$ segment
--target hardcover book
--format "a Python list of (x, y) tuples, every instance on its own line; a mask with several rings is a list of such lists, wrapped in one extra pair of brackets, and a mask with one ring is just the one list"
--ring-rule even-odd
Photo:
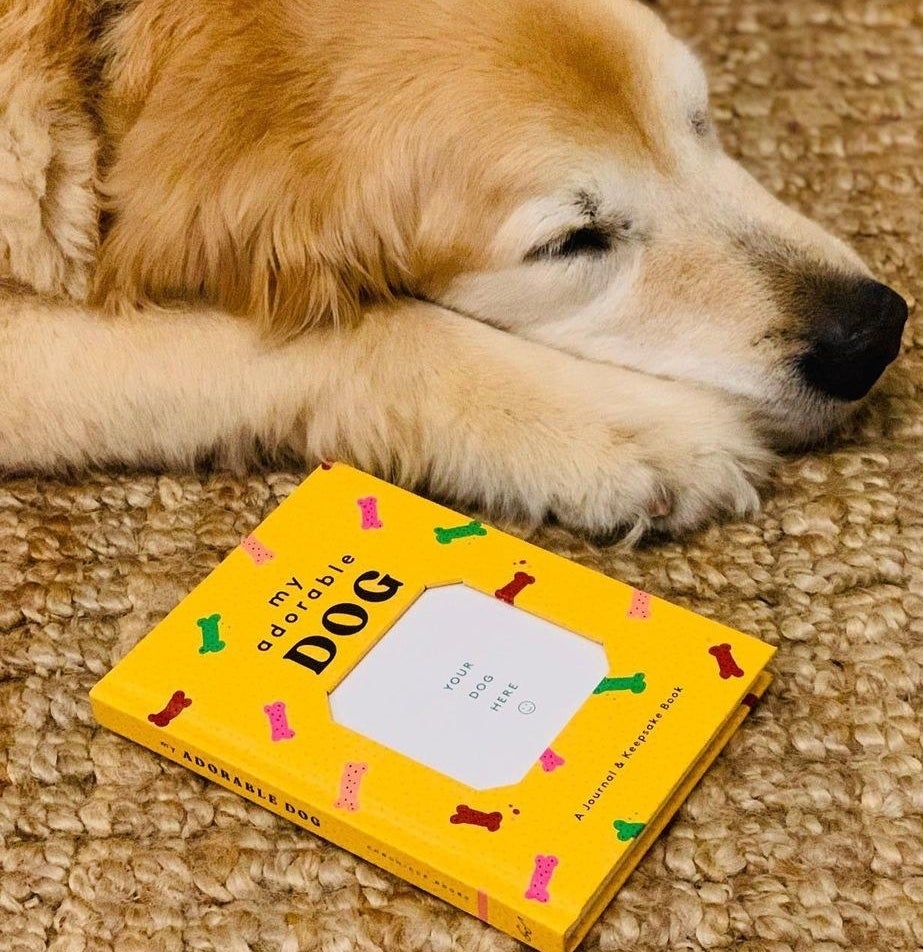
[(350, 468), (327, 463), (316, 471), (94, 687), (89, 698), (99, 723), (211, 779), (545, 952), (567, 952), (575, 947), (770, 682), (765, 669), (774, 648)]

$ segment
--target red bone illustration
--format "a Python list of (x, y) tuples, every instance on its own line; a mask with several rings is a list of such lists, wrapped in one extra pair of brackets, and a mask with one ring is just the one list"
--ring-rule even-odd
[(491, 832), (496, 832), (500, 827), (503, 818), (501, 813), (497, 811), (489, 813), (476, 810), (461, 803), (457, 808), (457, 812), (449, 818), (452, 824), (468, 824), (483, 827)]
[(736, 678), (743, 677), (745, 672), (739, 666), (733, 657), (732, 652), (732, 646), (727, 643), (710, 647), (707, 652), (715, 657), (719, 666), (719, 674), (722, 679)]
[(536, 581), (534, 577), (522, 571), (517, 571), (511, 581), (495, 592), (495, 597), (512, 605), (516, 596), (528, 585), (532, 584)]
[(192, 700), (186, 696), (183, 691), (175, 691), (162, 711), (148, 715), (148, 721), (159, 727), (165, 727), (185, 709), (192, 704)]

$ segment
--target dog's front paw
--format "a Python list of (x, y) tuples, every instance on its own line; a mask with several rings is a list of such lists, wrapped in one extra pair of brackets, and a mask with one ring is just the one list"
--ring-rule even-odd
[(554, 490), (549, 508), (558, 521), (572, 528), (603, 537), (619, 532), (631, 543), (650, 530), (681, 534), (722, 517), (742, 517), (758, 511), (760, 501), (757, 488), (768, 474), (774, 457), (760, 441), (744, 410), (725, 397), (695, 388), (679, 389), (675, 399), (652, 412), (642, 407), (605, 424), (605, 433), (593, 448), (583, 445), (571, 455), (576, 466), (569, 468), (568, 484)]
[(663, 503), (649, 510), (650, 524), (643, 527), (679, 534), (697, 528), (719, 517), (744, 517), (756, 513), (760, 507), (758, 488), (768, 476), (774, 458), (772, 453), (760, 442), (744, 414), (729, 412), (698, 422), (692, 429), (664, 433), (664, 442), (657, 448), (654, 463), (663, 493)]

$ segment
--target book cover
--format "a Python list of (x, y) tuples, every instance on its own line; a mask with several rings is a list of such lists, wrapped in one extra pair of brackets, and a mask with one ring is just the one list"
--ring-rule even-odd
[(324, 465), (316, 471), (91, 690), (90, 700), (97, 722), (237, 792), (545, 952), (573, 950), (769, 682), (771, 647), (341, 464)]

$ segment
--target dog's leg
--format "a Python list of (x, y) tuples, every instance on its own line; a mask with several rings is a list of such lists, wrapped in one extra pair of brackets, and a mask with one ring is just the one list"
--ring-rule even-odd
[(574, 358), (427, 304), (409, 303), (369, 313), (357, 330), (317, 330), (280, 349), (263, 345), (251, 324), (213, 312), (152, 312), (108, 321), (87, 310), (9, 299), (0, 312), (0, 468), (15, 469), (116, 462), (177, 466), (215, 449), (232, 461), (243, 461), (253, 446), (294, 451), (311, 463), (325, 457), (343, 460), (407, 485), (425, 485), (441, 495), (536, 519), (551, 513), (575, 528), (604, 533), (620, 526), (638, 532), (651, 525), (683, 530), (725, 511), (742, 514), (758, 504), (752, 483), (764, 473), (769, 460), (739, 407), (712, 392)]
[(88, 290), (89, 274), (98, 240), (97, 201), (95, 190), (96, 142), (79, 75), (86, 67), (89, 6), (67, 0), (12, 0), (0, 18), (0, 282), (20, 284), (39, 292), (82, 299)]

